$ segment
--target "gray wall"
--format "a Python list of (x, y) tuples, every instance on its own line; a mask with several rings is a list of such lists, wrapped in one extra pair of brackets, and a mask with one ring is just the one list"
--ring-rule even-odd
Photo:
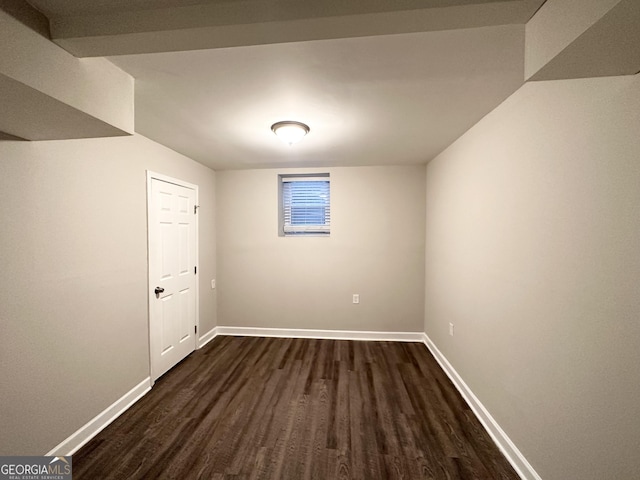
[[(425, 166), (412, 167), (361, 167), (306, 170), (315, 173), (329, 172), (331, 176), (331, 234), (330, 238), (312, 237), (278, 237), (278, 173), (299, 173), (304, 170), (258, 170), (217, 172), (218, 292), (218, 316), (220, 325), (231, 326), (372, 331), (422, 332), (424, 300), (424, 244)], [(355, 306), (351, 300), (354, 293), (360, 294), (361, 303)]]
[(40, 455), (44, 454), (149, 376), (147, 295), (146, 168), (199, 185), (200, 287), (200, 312), (201, 334), (211, 330), (216, 324), (215, 292), (210, 289), (210, 279), (215, 277), (215, 175), (213, 171), (141, 136), (122, 138), (40, 142), (0, 142), (0, 218), (2, 226), (0, 241), (0, 384), (0, 454)]
[[(426, 300), (425, 331), (545, 480), (640, 479), (640, 386), (638, 370), (640, 356), (640, 76), (528, 83), (427, 166)], [(455, 323), (455, 337), (448, 336), (448, 322)]]

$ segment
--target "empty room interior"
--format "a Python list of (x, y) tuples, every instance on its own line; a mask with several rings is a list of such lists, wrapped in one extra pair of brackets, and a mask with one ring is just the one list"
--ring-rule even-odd
[(637, 0), (139, 0), (0, 0), (0, 266), (0, 456), (72, 456), (75, 478), (363, 478), (629, 480), (640, 478), (640, 7)]

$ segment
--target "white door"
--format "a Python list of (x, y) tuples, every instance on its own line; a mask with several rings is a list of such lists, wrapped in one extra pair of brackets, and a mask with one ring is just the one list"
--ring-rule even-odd
[(196, 225), (196, 189), (155, 178), (149, 173), (148, 218), (149, 252), (149, 297), (151, 376), (154, 381), (195, 349), (196, 345), (196, 280), (197, 276), (196, 265), (197, 232)]

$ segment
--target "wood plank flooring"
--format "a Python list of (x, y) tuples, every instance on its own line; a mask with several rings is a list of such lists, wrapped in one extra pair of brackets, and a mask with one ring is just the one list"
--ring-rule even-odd
[(423, 344), (409, 343), (239, 337), (218, 337), (163, 376), (143, 398), (73, 456), (73, 480), (118, 479), (304, 479), (488, 479), (519, 479)]

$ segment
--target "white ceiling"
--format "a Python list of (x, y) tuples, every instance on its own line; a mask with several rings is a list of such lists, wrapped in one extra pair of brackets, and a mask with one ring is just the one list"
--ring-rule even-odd
[[(363, 9), (413, 8), (417, 3), (462, 15), (470, 13), (459, 9), (484, 7), (483, 28), (450, 28), (451, 16), (447, 16), (448, 29), (439, 29), (431, 23), (427, 31), (342, 38), (326, 35), (326, 40), (296, 41), (248, 45), (185, 51), (112, 56), (108, 59), (136, 78), (136, 131), (215, 169), (303, 166), (403, 165), (426, 163), (524, 83), (524, 22), (544, 0), (522, 0), (490, 3), (482, 0), (399, 0), (355, 1)], [(30, 2), (50, 17), (60, 18), (69, 15), (94, 15), (140, 9), (203, 3), (198, 1), (152, 0), (35, 0)], [(281, 120), (299, 120), (311, 126), (310, 135), (290, 148), (271, 133), (270, 125)], [(369, 14), (337, 17), (344, 29), (350, 20), (370, 18)], [(209, 4), (250, 4), (256, 0), (214, 0)], [(100, 35), (90, 39), (92, 46), (100, 42)], [(325, 0), (339, 9), (341, 2)], [(284, 5), (287, 0), (271, 0), (275, 4)], [(506, 22), (503, 12), (510, 14)]]
[[(112, 61), (136, 78), (136, 131), (215, 169), (294, 166), (417, 164), (427, 162), (523, 83), (523, 29), (517, 25), (466, 30), (268, 45), (209, 50), (114, 57)], [(283, 120), (295, 120), (307, 123), (312, 130), (304, 140), (290, 148), (270, 131), (271, 124)]]

